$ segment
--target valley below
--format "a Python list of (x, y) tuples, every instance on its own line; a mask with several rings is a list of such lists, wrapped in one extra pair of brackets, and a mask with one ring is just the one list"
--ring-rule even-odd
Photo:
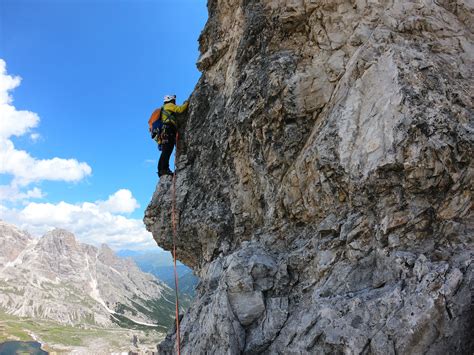
[[(111, 328), (90, 327), (68, 326), (45, 320), (41, 320), (33, 318), (24, 318), (12, 316), (0, 311), (0, 345), (10, 341), (19, 341), (26, 342), (35, 341), (42, 344), (41, 348), (51, 354), (57, 353), (58, 354), (104, 354), (119, 353), (133, 351), (142, 354), (150, 354), (156, 350), (156, 342), (164, 339), (164, 332), (151, 327), (139, 329)], [(134, 339), (138, 340), (134, 345)]]
[[(78, 242), (72, 233), (64, 230), (54, 230), (37, 239), (13, 225), (0, 221), (0, 354), (4, 354), (1, 345), (9, 348), (5, 352), (28, 350), (37, 342), (41, 344), (41, 349), (51, 354), (104, 354), (121, 353), (152, 354), (156, 352), (156, 344), (164, 339), (167, 331), (174, 324), (175, 308), (175, 294), (172, 288), (149, 272), (143, 271), (144, 265), (138, 266), (130, 255), (120, 255), (105, 245), (96, 247)], [(169, 257), (161, 252), (147, 255), (148, 265), (157, 264), (169, 272)], [(190, 305), (192, 296), (185, 291), (180, 296), (181, 312)], [(185, 288), (194, 289), (196, 279), (190, 284), (184, 283)], [(181, 274), (188, 279), (190, 270), (183, 270)]]

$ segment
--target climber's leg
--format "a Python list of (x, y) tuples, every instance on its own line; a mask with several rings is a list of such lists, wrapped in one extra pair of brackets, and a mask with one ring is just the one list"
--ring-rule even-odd
[(158, 166), (158, 174), (159, 176), (172, 174), (169, 167), (169, 161), (173, 150), (175, 145), (175, 134), (176, 134), (174, 130), (169, 130), (164, 138), (162, 145), (162, 150)]

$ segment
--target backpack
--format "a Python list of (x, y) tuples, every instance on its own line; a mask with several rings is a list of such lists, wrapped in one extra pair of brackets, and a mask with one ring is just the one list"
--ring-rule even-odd
[(173, 113), (166, 111), (163, 107), (155, 110), (152, 114), (148, 122), (149, 126), (149, 130), (151, 135), (151, 138), (157, 142), (160, 149), (162, 142), (162, 135), (166, 125), (171, 125), (176, 127), (176, 119)]
[(155, 140), (159, 143), (158, 141), (160, 138), (162, 131), (163, 127), (162, 114), (162, 109), (158, 107), (152, 114), (149, 120), (148, 120), (150, 135), (151, 133), (151, 138)]

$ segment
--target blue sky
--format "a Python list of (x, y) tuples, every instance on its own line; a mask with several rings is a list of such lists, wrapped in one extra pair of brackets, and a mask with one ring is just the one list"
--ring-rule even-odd
[[(147, 131), (147, 120), (153, 109), (161, 105), (163, 95), (168, 93), (177, 94), (179, 103), (189, 96), (200, 76), (195, 65), (198, 55), (198, 37), (207, 19), (206, 0), (128, 0), (0, 0), (0, 58), (7, 64), (3, 74), (4, 81), (11, 83), (14, 77), (21, 77), (21, 84), (8, 86), (9, 105), (19, 112), (27, 111), (37, 115), (39, 122), (25, 124), (18, 134), (4, 134), (16, 151), (24, 151), (35, 160), (47, 160), (51, 171), (57, 169), (51, 160), (55, 157), (74, 160), (74, 168), (82, 171), (76, 176), (60, 174), (61, 164), (57, 165), (58, 175), (41, 173), (33, 181), (21, 180), (13, 170), (0, 167), (0, 185), (3, 189), (3, 198), (0, 197), (0, 218), (19, 225), (37, 234), (57, 224), (62, 227), (71, 229), (87, 242), (107, 242), (116, 247), (135, 247), (134, 243), (126, 244), (124, 230), (108, 238), (99, 238), (99, 230), (92, 232), (84, 225), (75, 227), (74, 219), (82, 216), (68, 214), (61, 218), (43, 213), (46, 208), (51, 208), (51, 213), (69, 208), (77, 214), (79, 210), (72, 207), (90, 203), (100, 206), (109, 206), (104, 211), (122, 219), (133, 220), (135, 229), (157, 184), (156, 165), (159, 154)], [(31, 217), (32, 210), (42, 211), (42, 218)], [(114, 201), (128, 205), (123, 208), (111, 207)], [(0, 125), (7, 120), (0, 110)], [(100, 221), (101, 229), (106, 227), (105, 221)], [(87, 165), (92, 171), (87, 171), (81, 163)], [(22, 213), (30, 206), (30, 214)], [(137, 244), (145, 245), (137, 238)]]

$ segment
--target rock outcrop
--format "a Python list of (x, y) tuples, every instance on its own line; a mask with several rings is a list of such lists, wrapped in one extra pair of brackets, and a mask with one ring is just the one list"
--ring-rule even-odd
[[(403, 0), (399, 1), (332, 0), (250, 1), (208, 0), (209, 20), (200, 38), (201, 56), (197, 64), (203, 74), (192, 95), (189, 115), (183, 119), (177, 164), (178, 258), (196, 270), (201, 279), (194, 304), (184, 316), (181, 325), (182, 352), (186, 354), (256, 354), (473, 354), (474, 348), (472, 291), (474, 218), (472, 207), (474, 173), (473, 154), (474, 4), (470, 1)], [(162, 178), (143, 219), (159, 245), (171, 250), (171, 182), (169, 176)], [(174, 352), (174, 333), (158, 347), (164, 354)]]
[(34, 238), (12, 225), (0, 221), (0, 309), (17, 316), (51, 320), (62, 324), (88, 326), (115, 327), (119, 325), (128, 328), (146, 325), (153, 326), (158, 330), (164, 332), (174, 321), (174, 297), (172, 289), (151, 275), (140, 271), (132, 260), (118, 258), (110, 248), (104, 244), (99, 248), (77, 242), (72, 233), (58, 229), (48, 233), (39, 239)]

